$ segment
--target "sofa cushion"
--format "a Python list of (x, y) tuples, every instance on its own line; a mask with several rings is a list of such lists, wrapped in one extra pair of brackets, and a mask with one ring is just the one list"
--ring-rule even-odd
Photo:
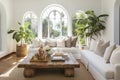
[(113, 64), (120, 64), (120, 47), (117, 48), (113, 51), (110, 59), (110, 63)]
[(89, 50), (94, 51), (96, 50), (97, 42), (96, 40), (92, 39), (90, 43)]
[(57, 47), (63, 47), (64, 49), (65, 45), (65, 39), (58, 39), (57, 42)]
[(66, 37), (65, 40), (65, 47), (71, 47), (71, 37)]
[(99, 40), (95, 51), (96, 54), (103, 57), (104, 55), (104, 53), (107, 47), (109, 46), (110, 42), (109, 41), (104, 43), (102, 40)]
[(80, 52), (81, 52), (79, 48), (71, 47), (72, 48), (64, 47), (66, 48), (59, 47), (55, 48), (57, 47), (53, 48), (52, 47), (53, 52), (59, 52), (72, 53), (73, 55), (76, 59), (80, 59)]
[(71, 47), (76, 47), (77, 37), (75, 36), (76, 37), (71, 37)]
[(50, 47), (56, 47), (57, 45), (56, 41), (51, 39), (47, 39), (46, 41), (46, 45), (48, 45)]
[(33, 40), (32, 38), (32, 46), (31, 47), (35, 48), (40, 47), (40, 42), (38, 38), (34, 38)]
[(112, 53), (115, 48), (115, 44), (111, 44), (110, 46), (106, 48), (104, 55), (104, 57), (102, 58), (104, 58), (106, 63), (109, 63), (110, 61), (110, 57)]
[(110, 64), (106, 64), (103, 58), (103, 57), (97, 55), (93, 52), (87, 50), (83, 50), (82, 53), (83, 56), (84, 54), (84, 58), (85, 56), (88, 61), (88, 68), (90, 64), (91, 65), (95, 67), (92, 67), (98, 71), (96, 72), (98, 72), (107, 79), (113, 79), (114, 77), (114, 66)]

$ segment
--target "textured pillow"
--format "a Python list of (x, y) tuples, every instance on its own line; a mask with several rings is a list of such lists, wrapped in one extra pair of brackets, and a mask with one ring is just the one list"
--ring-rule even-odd
[(46, 41), (46, 45), (48, 45), (50, 47), (56, 47), (57, 45), (56, 41), (48, 39)]
[(60, 40), (61, 39), (57, 40), (57, 47), (65, 47), (65, 40), (64, 39)]
[(97, 41), (96, 41), (92, 39), (90, 44), (89, 49), (91, 51), (95, 51), (96, 49)]
[(36, 39), (32, 39), (32, 47), (35, 48), (40, 47), (40, 42), (38, 38), (34, 38)]
[(77, 37), (75, 36), (76, 37), (71, 37), (71, 47), (76, 47)]
[(113, 51), (111, 56), (110, 59), (110, 63), (113, 64), (120, 64), (120, 47), (117, 48)]
[(99, 41), (96, 48), (95, 53), (100, 56), (103, 57), (104, 55), (104, 53), (106, 49), (109, 45), (110, 42), (109, 41), (104, 43), (102, 42), (104, 41), (100, 40)]
[(71, 47), (71, 37), (66, 37), (65, 40), (65, 47)]
[(106, 63), (109, 63), (110, 62), (110, 58), (112, 53), (115, 48), (115, 44), (114, 44), (110, 45), (110, 46), (106, 48), (104, 55), (104, 57), (102, 58), (104, 58)]

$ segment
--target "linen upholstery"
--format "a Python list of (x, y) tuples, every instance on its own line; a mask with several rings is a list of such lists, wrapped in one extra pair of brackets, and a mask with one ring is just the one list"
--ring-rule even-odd
[(110, 63), (113, 64), (120, 64), (120, 47), (119, 47), (115, 49), (112, 54), (110, 59)]
[(104, 43), (102, 40), (99, 40), (99, 41), (96, 48), (95, 53), (98, 55), (103, 57), (104, 55), (104, 53), (106, 49), (109, 45), (111, 43), (109, 41)]
[(102, 58), (104, 58), (106, 63), (109, 63), (110, 62), (110, 58), (112, 53), (115, 48), (115, 44), (111, 44), (110, 46), (106, 48), (104, 55), (104, 57)]

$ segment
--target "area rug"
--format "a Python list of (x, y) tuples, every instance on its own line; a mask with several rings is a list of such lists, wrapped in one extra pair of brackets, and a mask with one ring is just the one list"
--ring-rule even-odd
[[(3, 70), (2, 74), (0, 74), (0, 80), (94, 80), (94, 79), (89, 72), (85, 69), (84, 65), (80, 62), (80, 61), (79, 59), (80, 64), (80, 68), (75, 68), (75, 69), (74, 73), (75, 71), (74, 77), (65, 77), (63, 73), (63, 71), (57, 70), (46, 70), (48, 69), (41, 70), (37, 70), (37, 72), (34, 77), (30, 78), (25, 78), (23, 75), (23, 70), (25, 69), (21, 68), (19, 68), (16, 66), (20, 63), (18, 62), (22, 59), (14, 58), (17, 56), (13, 55), (13, 57), (8, 57), (10, 58), (6, 59), (5, 60), (1, 65), (1, 61), (0, 63), (0, 70), (2, 71), (1, 69), (4, 68), (7, 70), (5, 71)], [(8, 62), (7, 64), (4, 62)], [(1, 67), (2, 65), (2, 68)]]

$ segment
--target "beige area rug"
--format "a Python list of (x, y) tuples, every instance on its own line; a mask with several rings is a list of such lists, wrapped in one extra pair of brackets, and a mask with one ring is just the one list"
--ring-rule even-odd
[(24, 78), (23, 74), (23, 70), (25, 69), (21, 68), (17, 68), (17, 64), (15, 65), (11, 68), (8, 69), (10, 70), (6, 70), (8, 71), (0, 75), (0, 80), (94, 80), (90, 73), (86, 70), (83, 64), (81, 63), (79, 64), (81, 64), (80, 67), (81, 68), (77, 68), (75, 69), (75, 73), (74, 77), (65, 77), (63, 73), (63, 71), (57, 70), (45, 70), (47, 69), (42, 70), (38, 70), (35, 76), (31, 78)]

